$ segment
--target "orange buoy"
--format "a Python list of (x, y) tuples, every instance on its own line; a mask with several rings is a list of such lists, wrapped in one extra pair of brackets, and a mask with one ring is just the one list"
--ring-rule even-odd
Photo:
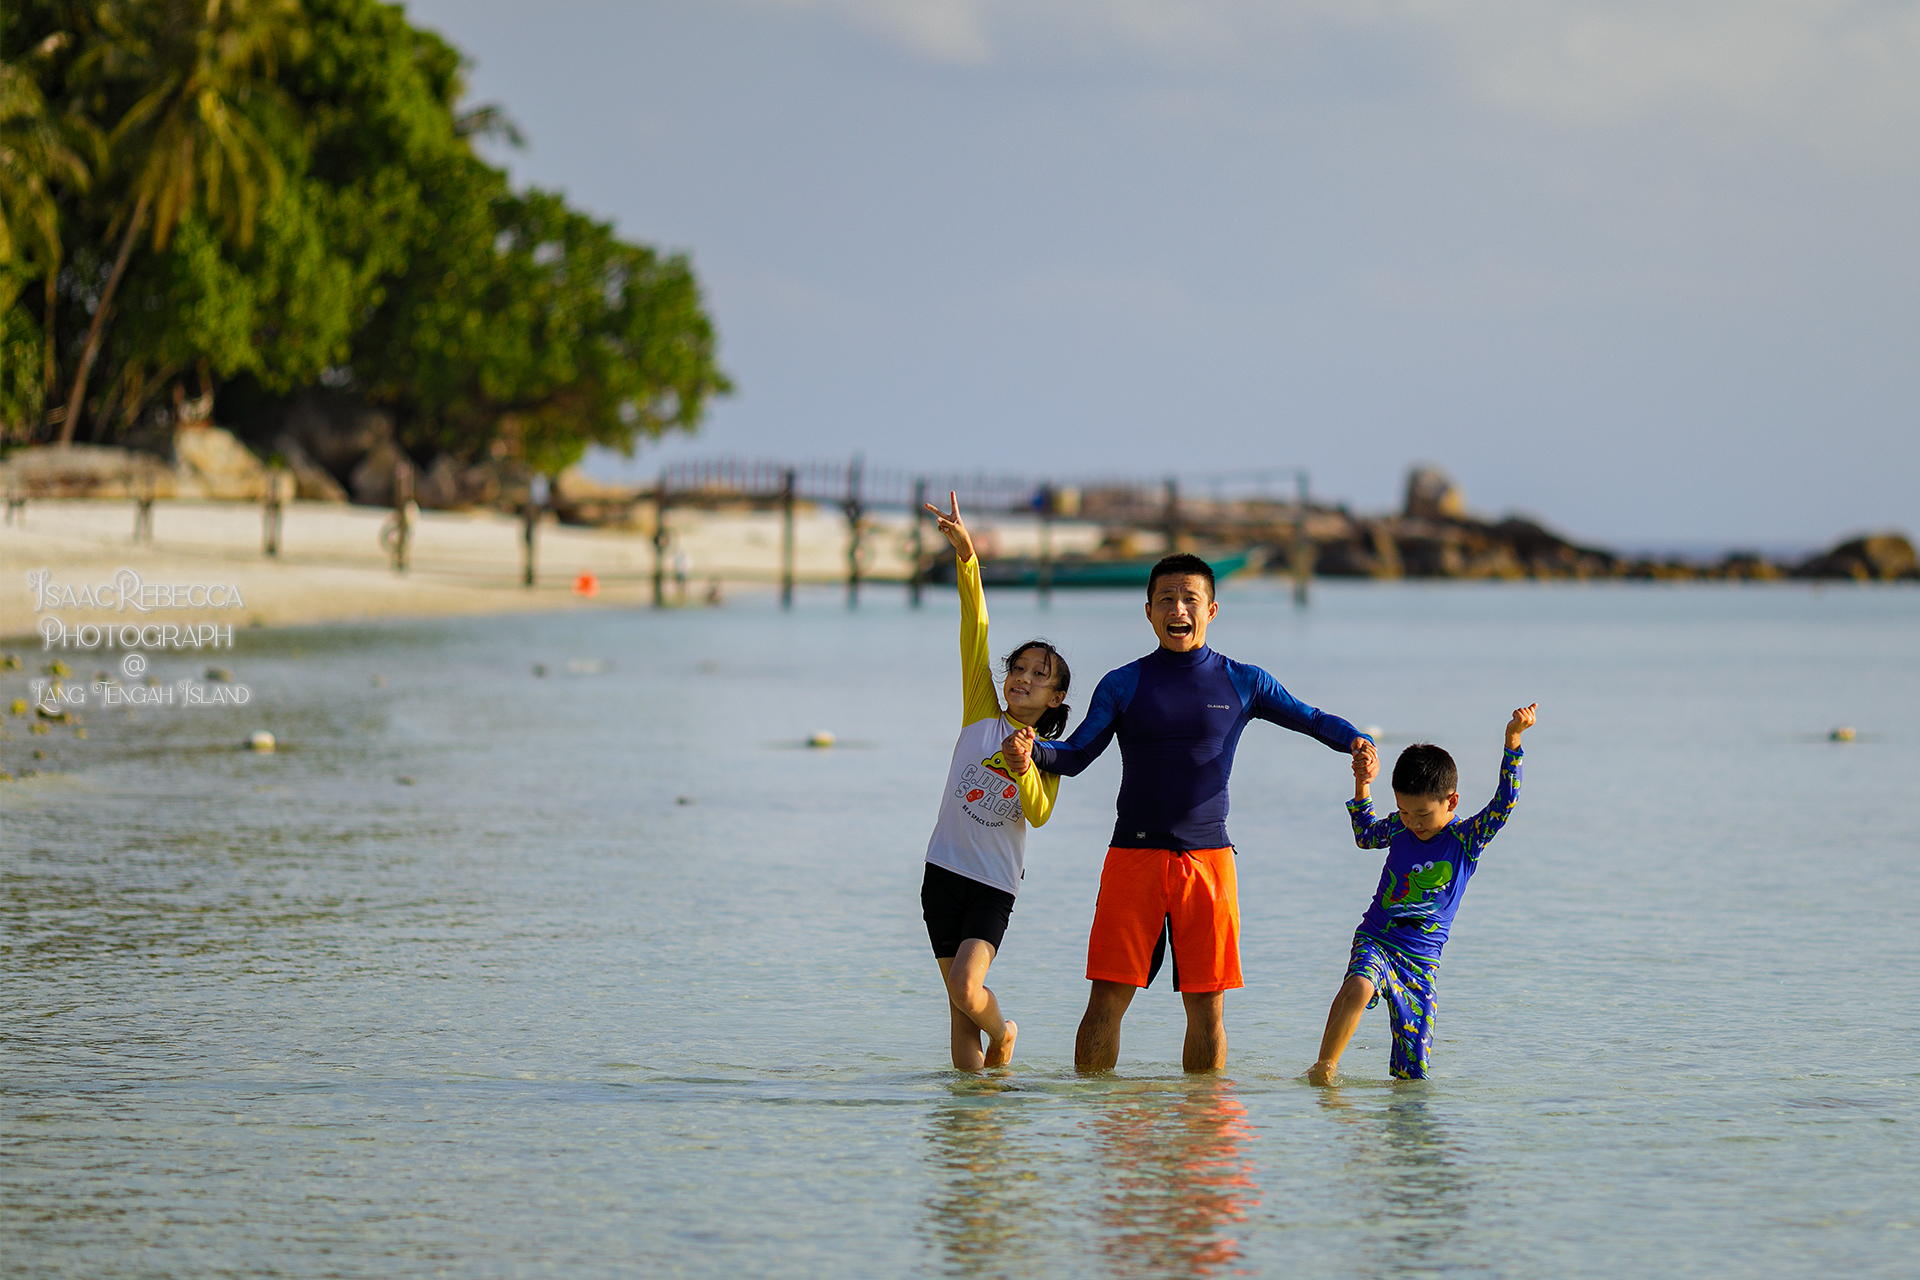
[(599, 589), (599, 584), (595, 575), (590, 572), (583, 572), (575, 579), (573, 590), (575, 594), (585, 597), (592, 597), (597, 596)]

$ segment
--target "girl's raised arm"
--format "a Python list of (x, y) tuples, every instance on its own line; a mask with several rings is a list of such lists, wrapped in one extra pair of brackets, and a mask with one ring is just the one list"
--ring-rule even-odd
[(989, 622), (977, 555), (957, 505), (957, 495), (949, 493), (950, 510), (944, 513), (930, 503), (925, 505), (956, 552), (956, 584), (961, 604), (960, 646), (963, 688), (963, 726), (999, 717), (1002, 711), (992, 673), (988, 639)]

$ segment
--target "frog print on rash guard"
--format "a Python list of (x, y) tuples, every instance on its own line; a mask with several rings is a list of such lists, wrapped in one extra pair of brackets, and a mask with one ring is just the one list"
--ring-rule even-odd
[(1517, 800), (1523, 751), (1517, 748), (1504, 751), (1496, 797), (1470, 820), (1453, 822), (1425, 842), (1406, 830), (1397, 812), (1375, 821), (1370, 801), (1354, 800), (1347, 803), (1358, 847), (1388, 849), (1379, 885), (1358, 929), (1401, 952), (1437, 962), (1469, 879), (1477, 869), (1480, 853), (1509, 818)]
[(1389, 1070), (1397, 1079), (1423, 1079), (1428, 1072), (1436, 1011), (1438, 962), (1451, 924), (1482, 850), (1509, 818), (1517, 800), (1523, 752), (1517, 748), (1505, 750), (1495, 800), (1470, 820), (1452, 823), (1425, 842), (1406, 830), (1397, 812), (1376, 822), (1369, 800), (1347, 802), (1358, 847), (1389, 849), (1379, 884), (1353, 940), (1347, 975), (1365, 977), (1375, 989), (1369, 1009), (1385, 998), (1393, 1026)]

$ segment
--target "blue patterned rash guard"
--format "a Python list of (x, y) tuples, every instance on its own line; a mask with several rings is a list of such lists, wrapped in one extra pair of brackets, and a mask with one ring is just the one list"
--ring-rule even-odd
[(1376, 822), (1370, 801), (1351, 800), (1347, 803), (1358, 848), (1386, 848), (1389, 852), (1374, 896), (1358, 930), (1403, 953), (1437, 962), (1468, 881), (1476, 870), (1479, 854), (1507, 821), (1517, 801), (1523, 752), (1517, 748), (1505, 750), (1495, 798), (1471, 820), (1454, 822), (1424, 842), (1407, 830), (1397, 812)]
[(1364, 736), (1351, 723), (1300, 702), (1262, 668), (1233, 661), (1204, 646), (1188, 653), (1176, 653), (1163, 648), (1105, 675), (1095, 690), (1087, 716), (1069, 740), (1035, 743), (1033, 759), (1043, 771), (1070, 776), (1083, 772), (1117, 735), (1124, 763), (1112, 846), (1179, 850), (1227, 848), (1228, 781), (1238, 740), (1250, 719), (1260, 718), (1315, 738), (1334, 750), (1348, 751), (1355, 738)]

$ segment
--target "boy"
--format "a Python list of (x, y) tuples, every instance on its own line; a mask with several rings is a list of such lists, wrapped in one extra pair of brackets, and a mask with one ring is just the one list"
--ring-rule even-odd
[(1483, 848), (1505, 824), (1517, 800), (1522, 761), (1521, 734), (1536, 721), (1537, 703), (1513, 711), (1505, 735), (1505, 748), (1495, 800), (1469, 821), (1457, 822), (1457, 770), (1451, 756), (1436, 746), (1418, 743), (1401, 753), (1391, 779), (1399, 811), (1375, 822), (1368, 788), (1379, 769), (1374, 752), (1355, 753), (1355, 798), (1347, 803), (1358, 847), (1389, 849), (1379, 886), (1353, 940), (1347, 976), (1330, 1009), (1317, 1063), (1308, 1070), (1310, 1084), (1332, 1084), (1341, 1056), (1367, 1008), (1386, 995), (1392, 1020), (1391, 1074), (1398, 1079), (1426, 1078), (1435, 1009), (1434, 981), (1448, 930)]

